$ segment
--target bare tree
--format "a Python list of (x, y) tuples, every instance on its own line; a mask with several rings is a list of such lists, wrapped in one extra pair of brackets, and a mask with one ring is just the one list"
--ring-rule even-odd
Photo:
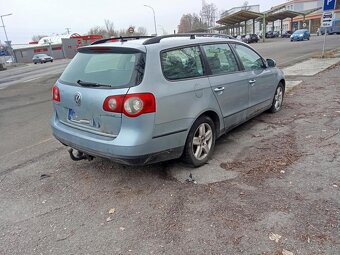
[(107, 31), (107, 36), (109, 37), (117, 35), (117, 34), (114, 28), (114, 23), (111, 21), (107, 19), (104, 20), (105, 25), (106, 33)]
[(180, 23), (178, 26), (178, 33), (184, 33), (196, 30), (205, 29), (207, 28), (206, 24), (203, 24), (201, 19), (200, 18), (197, 14), (193, 13), (194, 14), (186, 14), (181, 17)]
[(107, 36), (107, 32), (105, 28), (98, 26), (94, 27), (92, 27), (88, 32), (88, 34), (98, 35), (102, 35), (105, 39)]
[(46, 35), (33, 35), (31, 39), (33, 43), (34, 42), (38, 42), (41, 38), (46, 37), (48, 36)]
[(200, 15), (203, 23), (206, 23), (208, 27), (211, 27), (215, 25), (217, 12), (217, 8), (215, 4), (214, 3), (208, 4), (207, 4), (205, 0), (202, 0), (202, 8), (200, 12)]
[(116, 30), (114, 28), (114, 23), (111, 21), (107, 19), (105, 19), (104, 22), (104, 26), (96, 26), (91, 28), (88, 32), (88, 34), (92, 34), (101, 35), (105, 38), (121, 36), (138, 35), (146, 35), (147, 33), (147, 31), (145, 27), (139, 27), (136, 29), (135, 30), (135, 26), (129, 26), (134, 28), (134, 33), (132, 33), (132, 34), (128, 32), (128, 29), (124, 29)]
[(138, 27), (137, 30), (136, 34), (139, 35), (147, 35), (147, 29), (144, 27)]

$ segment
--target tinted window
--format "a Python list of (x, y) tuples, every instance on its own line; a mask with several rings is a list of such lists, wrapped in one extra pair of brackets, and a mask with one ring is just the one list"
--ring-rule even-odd
[(204, 51), (207, 57), (207, 60), (212, 73), (213, 74), (231, 73), (232, 72), (238, 71), (238, 68), (236, 60), (230, 48), (227, 44), (217, 44), (215, 45), (209, 45), (203, 46)]
[(249, 48), (245, 46), (238, 44), (233, 44), (233, 46), (239, 56), (242, 63), (246, 71), (256, 70), (259, 69), (263, 69), (264, 67), (264, 63), (262, 59), (256, 52)]
[(127, 87), (134, 86), (140, 83), (143, 77), (145, 62), (143, 53), (78, 53), (70, 63), (60, 77), (60, 81), (71, 84), (76, 84), (78, 80), (109, 85), (113, 87)]
[(161, 53), (161, 60), (163, 72), (164, 76), (168, 79), (172, 80), (188, 78), (198, 77), (203, 75), (203, 67), (201, 59), (201, 55), (200, 51), (198, 47), (190, 47), (186, 48), (178, 49)]

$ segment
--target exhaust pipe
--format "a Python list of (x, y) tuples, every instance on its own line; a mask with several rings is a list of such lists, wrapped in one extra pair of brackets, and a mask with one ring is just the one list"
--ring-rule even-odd
[(76, 151), (78, 152), (74, 155), (73, 150), (74, 149), (70, 148), (68, 150), (70, 157), (73, 161), (76, 161), (85, 160), (91, 161), (95, 158), (92, 156), (87, 154), (80, 151)]

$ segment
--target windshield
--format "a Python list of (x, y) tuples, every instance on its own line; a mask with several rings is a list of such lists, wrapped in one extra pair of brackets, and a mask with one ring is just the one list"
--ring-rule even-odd
[(298, 30), (293, 33), (295, 34), (300, 34), (305, 32), (305, 30)]
[(71, 85), (77, 85), (79, 80), (86, 83), (104, 84), (114, 88), (118, 88), (136, 86), (142, 81), (144, 72), (145, 62), (145, 53), (118, 53), (104, 52), (106, 53), (98, 52), (90, 53), (77, 53), (77, 54), (64, 71), (59, 80), (63, 83)]

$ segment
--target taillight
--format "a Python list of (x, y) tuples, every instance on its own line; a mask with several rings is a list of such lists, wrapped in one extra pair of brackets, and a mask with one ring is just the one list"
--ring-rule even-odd
[(52, 100), (58, 102), (60, 102), (60, 93), (59, 89), (55, 84), (52, 89)]
[(156, 103), (154, 95), (150, 93), (139, 93), (137, 94), (130, 94), (126, 95), (110, 96), (106, 98), (103, 104), (103, 109), (106, 111), (113, 112), (122, 113), (129, 117), (136, 117), (142, 114), (156, 112)]
[(117, 96), (110, 96), (106, 98), (103, 104), (103, 109), (106, 111), (110, 112), (114, 112), (121, 113), (122, 112), (122, 108), (124, 99), (124, 95), (119, 95)]

